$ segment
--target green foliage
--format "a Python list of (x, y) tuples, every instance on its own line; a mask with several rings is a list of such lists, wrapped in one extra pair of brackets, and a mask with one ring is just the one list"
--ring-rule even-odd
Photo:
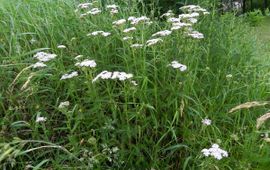
[[(269, 146), (261, 139), (255, 128), (257, 116), (268, 111), (268, 107), (249, 110), (247, 109), (228, 114), (228, 110), (240, 103), (253, 100), (266, 100), (268, 96), (269, 66), (265, 63), (258, 43), (250, 32), (250, 28), (240, 19), (231, 14), (219, 15), (213, 8), (208, 15), (201, 16), (193, 28), (203, 33), (205, 39), (194, 39), (186, 35), (187, 29), (175, 31), (169, 36), (162, 38), (163, 42), (154, 46), (137, 49), (129, 47), (135, 43), (144, 43), (151, 38), (153, 33), (170, 28), (169, 23), (151, 17), (152, 25), (137, 25), (135, 33), (128, 33), (135, 38), (128, 42), (123, 41), (123, 29), (132, 25), (113, 27), (112, 22), (118, 19), (144, 15), (135, 3), (131, 9), (127, 1), (119, 1), (121, 5), (120, 14), (112, 15), (106, 11), (99, 15), (82, 17), (74, 11), (78, 4), (71, 0), (48, 0), (44, 1), (28, 0), (9, 0), (0, 9), (1, 28), (0, 33), (0, 115), (0, 169), (7, 169), (110, 169), (255, 169), (269, 166)], [(93, 78), (103, 70), (114, 71), (124, 71), (132, 74), (139, 85), (135, 86), (129, 81), (103, 80), (92, 83)], [(201, 149), (210, 147), (212, 143), (217, 143), (229, 152), (229, 157), (219, 161), (201, 154)], [(37, 61), (33, 57), (39, 50), (57, 54), (55, 60), (48, 62), (45, 68), (36, 69), (29, 67)], [(77, 55), (83, 55), (84, 59), (94, 59), (97, 63), (97, 68), (79, 68), (75, 66)], [(174, 59), (186, 65), (188, 69), (184, 72), (168, 66)], [(110, 31), (113, 35), (106, 37), (93, 37), (86, 34), (98, 30)], [(79, 71), (79, 76), (65, 80), (60, 80), (61, 76), (75, 70)], [(204, 126), (201, 122), (205, 116), (213, 120), (212, 126)], [(37, 115), (47, 117), (46, 122), (36, 122)], [(64, 108), (57, 107), (64, 101), (69, 101), (70, 105)], [(56, 48), (59, 44), (63, 44), (68, 48), (62, 49)], [(105, 4), (96, 3), (97, 8)]]
[(246, 13), (245, 16), (246, 21), (252, 26), (259, 26), (262, 22), (264, 18), (264, 16), (261, 10), (260, 9), (256, 9), (256, 10)]

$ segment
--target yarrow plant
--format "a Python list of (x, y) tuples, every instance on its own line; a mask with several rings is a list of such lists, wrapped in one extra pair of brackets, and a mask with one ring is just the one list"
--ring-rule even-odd
[(96, 36), (101, 35), (105, 37), (106, 37), (112, 34), (109, 32), (99, 31), (95, 31), (86, 35), (89, 36)]
[(178, 69), (183, 72), (184, 71), (188, 70), (187, 69), (187, 66), (182, 64), (177, 61), (172, 61), (171, 64), (168, 65), (176, 69)]
[(47, 65), (42, 62), (38, 62), (36, 63), (31, 65), (33, 69), (34, 68), (40, 68), (47, 67)]
[(78, 76), (78, 72), (76, 71), (71, 72), (69, 75), (68, 73), (63, 75), (62, 76), (60, 80), (70, 79), (74, 77)]
[(96, 64), (95, 60), (92, 60), (86, 59), (81, 62), (77, 62), (75, 65), (75, 66), (82, 67), (88, 67), (92, 68), (96, 67), (97, 64)]
[(41, 62), (46, 62), (51, 60), (55, 58), (56, 58), (57, 55), (56, 54), (52, 54), (44, 52), (39, 52), (37, 53), (33, 56), (33, 57), (37, 59)]
[(218, 144), (213, 144), (211, 148), (207, 149), (206, 148), (201, 151), (202, 152), (204, 156), (208, 157), (211, 156), (218, 160), (220, 160), (225, 157), (228, 157), (228, 152), (220, 148)]
[(116, 71), (112, 72), (108, 71), (104, 70), (106, 71), (103, 71), (95, 77), (92, 81), (93, 83), (97, 81), (99, 79), (113, 79), (111, 80), (116, 79), (122, 81), (129, 79), (131, 79), (133, 76), (133, 74), (129, 73)]
[(212, 120), (206, 118), (202, 120), (202, 124), (207, 126), (211, 125), (212, 121)]

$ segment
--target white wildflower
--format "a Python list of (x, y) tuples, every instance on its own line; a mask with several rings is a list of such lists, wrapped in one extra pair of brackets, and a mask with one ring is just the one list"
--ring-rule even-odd
[(137, 18), (132, 16), (133, 17), (129, 17), (128, 20), (129, 21), (130, 21), (132, 25), (136, 25), (142, 22), (149, 22), (150, 20), (151, 19), (145, 16), (142, 16)]
[(85, 9), (90, 7), (90, 6), (94, 4), (91, 3), (82, 3), (77, 6), (77, 7), (81, 9)]
[(180, 19), (184, 19), (191, 18), (198, 17), (200, 14), (196, 12), (189, 14), (180, 14), (179, 17)]
[(132, 38), (134, 37), (125, 36), (127, 37), (123, 37), (124, 42), (125, 41), (134, 39)]
[(135, 86), (137, 86), (138, 85), (136, 81), (132, 80), (131, 83)]
[(48, 66), (42, 62), (38, 62), (34, 64), (32, 64), (32, 68), (42, 68)]
[(36, 119), (36, 120), (37, 123), (44, 122), (48, 119), (45, 117), (37, 116)]
[(92, 68), (96, 67), (97, 63), (96, 65), (96, 62), (93, 60), (86, 59), (81, 62), (77, 62), (75, 65), (75, 66), (84, 67), (88, 67)]
[(116, 9), (120, 7), (114, 4), (111, 5), (107, 5), (106, 8), (109, 9)]
[(176, 18), (172, 17), (173, 18), (169, 18), (168, 17), (167, 22), (173, 23), (177, 23), (181, 21), (180, 18)]
[(67, 47), (64, 45), (58, 45), (57, 48), (60, 49), (65, 49)]
[(198, 19), (194, 18), (189, 18), (188, 21), (194, 24), (198, 22)]
[(45, 62), (49, 61), (53, 59), (58, 55), (54, 54), (51, 54), (44, 52), (39, 52), (37, 53), (32, 57), (37, 59), (41, 62)]
[(91, 10), (87, 12), (87, 14), (96, 15), (102, 12), (99, 8), (95, 8), (91, 9)]
[(187, 69), (187, 66), (182, 64), (177, 61), (172, 61), (171, 64), (168, 65), (176, 69), (178, 69), (183, 72), (184, 71), (188, 70)]
[(93, 83), (99, 79), (117, 79), (121, 81), (125, 81), (123, 80), (129, 79), (133, 77), (133, 74), (122, 72), (117, 71), (113, 72), (111, 72), (104, 70), (106, 71), (103, 71), (95, 77), (92, 81)]
[(126, 33), (133, 31), (137, 30), (136, 29), (135, 27), (129, 27), (131, 28), (124, 29), (123, 32)]
[(206, 118), (201, 121), (203, 125), (209, 126), (210, 124), (211, 126), (212, 120)]
[(201, 33), (197, 31), (193, 31), (190, 33), (188, 33), (188, 35), (194, 38), (199, 39), (203, 39), (204, 37), (205, 36)]
[(74, 71), (69, 74), (64, 74), (61, 78), (60, 80), (70, 79), (74, 77), (78, 76), (78, 72), (76, 71)]
[(197, 5), (186, 5), (188, 6), (184, 6), (180, 8), (182, 10), (190, 12), (188, 13), (197, 12), (207, 12), (207, 10)]
[(67, 107), (71, 104), (70, 103), (69, 101), (64, 101), (66, 102), (61, 102), (58, 107), (60, 109), (62, 109)]
[(143, 46), (143, 44), (133, 44), (129, 47), (134, 48), (142, 48)]
[(208, 157), (209, 156), (213, 156), (215, 159), (220, 160), (224, 157), (228, 157), (228, 152), (220, 148), (218, 144), (213, 144), (211, 148), (207, 149), (206, 148), (201, 151), (202, 152), (204, 156)]
[(109, 32), (99, 31), (95, 31), (86, 35), (89, 36), (94, 36), (101, 35), (105, 37), (106, 37), (112, 34)]
[(169, 30), (162, 30), (164, 31), (160, 31), (152, 35), (152, 37), (157, 36), (167, 36), (171, 34), (173, 32)]
[(119, 13), (118, 9), (111, 9), (110, 12), (112, 15), (115, 14)]
[(114, 21), (113, 24), (114, 25), (118, 26), (126, 23), (126, 19), (119, 19), (121, 20)]
[(157, 39), (151, 39), (146, 42), (146, 46), (151, 46), (157, 44), (158, 42), (162, 42), (164, 41), (160, 38), (155, 38)]
[(177, 23), (172, 23), (171, 31), (172, 30), (178, 30), (184, 27), (188, 27), (193, 26), (189, 23), (175, 22)]
[(226, 75), (227, 80), (228, 79), (230, 79), (234, 76), (231, 74), (230, 74)]
[(73, 59), (78, 60), (84, 56), (82, 55), (78, 55)]

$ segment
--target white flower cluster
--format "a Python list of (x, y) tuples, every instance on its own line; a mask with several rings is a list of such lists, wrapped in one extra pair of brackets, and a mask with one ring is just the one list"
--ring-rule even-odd
[(92, 3), (82, 3), (77, 6), (77, 7), (81, 9), (86, 9), (93, 5)]
[(130, 21), (132, 25), (138, 25), (140, 23), (145, 22), (147, 24), (151, 24), (150, 20), (151, 19), (145, 16), (137, 17), (132, 16), (128, 18), (128, 21)]
[(37, 59), (41, 62), (46, 62), (51, 60), (55, 58), (56, 58), (57, 55), (56, 54), (52, 54), (44, 52), (39, 52), (37, 53), (32, 57)]
[(207, 126), (211, 125), (212, 121), (212, 120), (206, 118), (202, 120), (202, 124), (206, 125)]
[(122, 25), (126, 23), (126, 19), (120, 19), (118, 20), (113, 22), (112, 24), (116, 26)]
[(45, 117), (37, 116), (36, 119), (36, 123), (44, 122), (48, 119)]
[(124, 33), (128, 33), (136, 30), (136, 28), (135, 27), (131, 27), (123, 30)]
[(117, 71), (111, 72), (104, 70), (106, 71), (103, 71), (95, 77), (92, 81), (93, 83), (97, 81), (99, 79), (116, 79), (122, 81), (129, 79), (133, 77), (133, 74), (122, 72)]
[(62, 109), (67, 107), (71, 104), (70, 103), (69, 101), (64, 101), (66, 102), (61, 102), (58, 107), (60, 109)]
[(145, 45), (141, 44), (135, 43), (137, 44), (133, 44), (129, 47), (134, 48), (141, 48)]
[(97, 64), (96, 64), (95, 60), (92, 60), (86, 59), (81, 62), (77, 62), (75, 65), (75, 66), (84, 67), (88, 67), (92, 68), (96, 67)]
[(160, 31), (152, 35), (152, 37), (157, 36), (161, 36), (162, 37), (170, 35), (172, 32), (173, 31), (167, 30), (162, 30), (164, 31)]
[(96, 36), (101, 35), (105, 37), (106, 37), (112, 34), (109, 32), (99, 31), (95, 31), (86, 35), (89, 36)]
[(186, 11), (190, 13), (195, 12), (201, 12), (205, 15), (209, 14), (209, 12), (205, 9), (197, 5), (186, 5), (188, 6), (184, 6), (180, 8), (181, 10)]
[(204, 38), (203, 34), (198, 32), (199, 31), (193, 31), (192, 26), (194, 24), (198, 22), (198, 18), (201, 14), (204, 15), (209, 14), (206, 9), (199, 7), (201, 6), (193, 5), (190, 5), (182, 7), (180, 9), (185, 12), (189, 12), (188, 13), (180, 14), (177, 18), (173, 17), (175, 15), (169, 15), (172, 14), (171, 11), (167, 12), (164, 16), (168, 16), (167, 22), (173, 23), (172, 24), (171, 31), (173, 31), (178, 30), (183, 28), (187, 28), (187, 30), (186, 34), (191, 37), (196, 39), (200, 39)]
[(98, 8), (93, 8), (87, 12), (80, 15), (80, 18), (82, 18), (88, 15), (96, 15), (101, 13), (102, 11)]
[(146, 42), (146, 46), (151, 46), (157, 44), (158, 42), (162, 42), (164, 41), (160, 38), (155, 38), (157, 39), (151, 39)]
[(68, 48), (64, 45), (58, 45), (57, 48), (59, 49), (63, 49)]
[(171, 31), (172, 30), (173, 31), (174, 30), (178, 30), (184, 27), (190, 27), (193, 25), (189, 23), (183, 23), (179, 21), (179, 22), (172, 23)]
[(183, 72), (184, 71), (188, 70), (187, 69), (187, 66), (182, 64), (177, 61), (172, 61), (171, 64), (168, 65), (176, 69), (178, 69)]
[(34, 68), (42, 68), (48, 66), (42, 62), (38, 62), (36, 63), (31, 65), (33, 69)]
[(190, 33), (188, 33), (188, 35), (196, 39), (203, 39), (204, 37), (205, 36), (201, 33), (197, 31), (193, 31)]
[(114, 14), (120, 13), (119, 12), (118, 8), (120, 7), (114, 4), (110, 5), (108, 5), (105, 7), (109, 10), (111, 11), (109, 12), (113, 15)]
[(60, 80), (70, 79), (74, 77), (78, 76), (78, 72), (76, 71), (71, 72), (70, 74), (66, 74), (62, 75), (61, 79)]
[(206, 148), (201, 151), (203, 154), (204, 155), (207, 157), (209, 156), (213, 156), (215, 159), (220, 160), (224, 157), (228, 157), (228, 152), (218, 147), (220, 146), (217, 144), (213, 144), (211, 148), (207, 149)]
[(123, 41), (132, 40), (133, 38), (134, 37), (125, 36), (127, 37), (123, 37)]

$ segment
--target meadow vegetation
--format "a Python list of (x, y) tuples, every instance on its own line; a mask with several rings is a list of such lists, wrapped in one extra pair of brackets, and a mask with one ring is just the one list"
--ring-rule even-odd
[(248, 23), (231, 13), (221, 14), (217, 12), (215, 2), (193, 4), (202, 6), (182, 8), (180, 16), (171, 10), (161, 17), (153, 15), (137, 5), (137, 1), (98, 1), (90, 2), (65, 0), (2, 0), (0, 7), (0, 120), (0, 169), (147, 169), (151, 170), (176, 169), (268, 169), (270, 152), (267, 123), (265, 119), (259, 119), (261, 124), (256, 126), (256, 119), (269, 111), (269, 68), (268, 55), (263, 49), (264, 45), (257, 41)]

